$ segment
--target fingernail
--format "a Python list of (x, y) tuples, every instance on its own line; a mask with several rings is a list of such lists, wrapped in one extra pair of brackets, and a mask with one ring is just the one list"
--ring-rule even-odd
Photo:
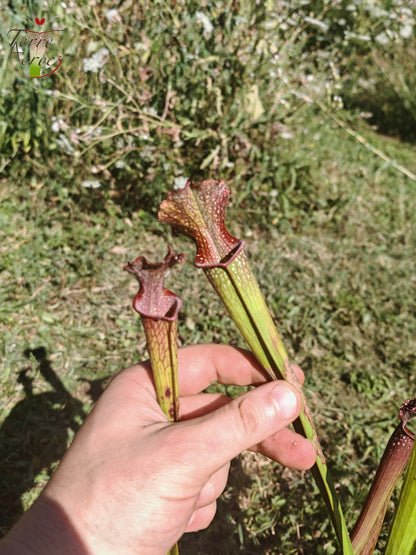
[(277, 404), (281, 416), (286, 419), (291, 419), (297, 414), (298, 410), (298, 400), (296, 395), (292, 388), (288, 385), (282, 383), (275, 386), (271, 393), (274, 400)]

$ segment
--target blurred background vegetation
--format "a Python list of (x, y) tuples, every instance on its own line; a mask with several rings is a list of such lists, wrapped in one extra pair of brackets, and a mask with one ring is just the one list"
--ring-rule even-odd
[[(33, 502), (110, 376), (119, 369), (146, 357), (144, 334), (130, 306), (137, 286), (122, 270), (125, 261), (144, 254), (155, 261), (165, 254), (167, 241), (187, 253), (188, 263), (171, 277), (168, 286), (185, 299), (180, 318), (180, 344), (214, 341), (243, 344), (200, 272), (192, 269), (193, 247), (156, 221), (157, 208), (167, 191), (185, 179), (224, 178), (233, 192), (229, 213), (230, 231), (247, 241), (247, 251), (290, 355), (306, 372), (306, 390), (348, 520), (353, 525), (402, 403), (415, 395), (415, 308), (416, 137), (415, 16), (413, 3), (399, 0), (257, 2), (253, 0), (204, 1), (176, 0), (45, 2), (10, 0), (1, 7), (0, 114), (1, 359), (0, 368), (0, 529), (4, 534), (23, 509)], [(337, 543), (309, 474), (288, 470), (249, 453), (234, 461), (229, 486), (221, 499), (216, 520), (207, 531), (186, 536), (181, 542), (181, 554), (334, 553)], [(11, 28), (35, 28), (34, 18), (46, 17), (45, 28), (62, 29), (57, 38), (63, 64), (52, 76), (26, 80), (9, 48)], [(381, 554), (387, 529), (379, 541)]]

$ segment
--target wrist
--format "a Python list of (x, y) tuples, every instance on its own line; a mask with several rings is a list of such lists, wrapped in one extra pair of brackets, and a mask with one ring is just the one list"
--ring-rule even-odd
[(0, 555), (57, 555), (86, 555), (90, 553), (81, 540), (70, 520), (58, 504), (41, 494), (41, 495), (9, 532), (0, 542)]

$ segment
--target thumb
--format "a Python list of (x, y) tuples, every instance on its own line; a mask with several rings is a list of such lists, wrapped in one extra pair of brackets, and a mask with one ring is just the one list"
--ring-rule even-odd
[(299, 414), (302, 403), (298, 391), (288, 383), (283, 381), (275, 381), (263, 385), (237, 398), (229, 403), (207, 415), (184, 423), (189, 425), (188, 430), (182, 430), (182, 441), (186, 432), (186, 445), (192, 445), (193, 451), (192, 463), (196, 466), (195, 471), (210, 474), (215, 472), (244, 450), (249, 448), (264, 440), (290, 424)]

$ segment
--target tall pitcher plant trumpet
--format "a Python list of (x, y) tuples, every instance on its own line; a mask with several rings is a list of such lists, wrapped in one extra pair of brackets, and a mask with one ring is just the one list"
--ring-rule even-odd
[[(299, 385), (296, 377), (257, 282), (252, 272), (244, 252), (245, 242), (234, 237), (227, 231), (224, 220), (230, 192), (223, 181), (205, 180), (198, 186), (188, 180), (184, 188), (168, 192), (167, 197), (161, 204), (158, 216), (159, 221), (167, 223), (172, 227), (173, 232), (185, 234), (194, 240), (196, 247), (195, 266), (203, 269), (206, 275), (257, 359), (270, 379), (285, 379), (295, 385)], [(316, 462), (312, 471), (331, 518), (344, 554), (353, 554), (352, 547), (343, 515), (307, 403), (302, 392), (303, 400), (303, 410), (294, 424), (295, 429), (313, 442), (316, 449)]]

